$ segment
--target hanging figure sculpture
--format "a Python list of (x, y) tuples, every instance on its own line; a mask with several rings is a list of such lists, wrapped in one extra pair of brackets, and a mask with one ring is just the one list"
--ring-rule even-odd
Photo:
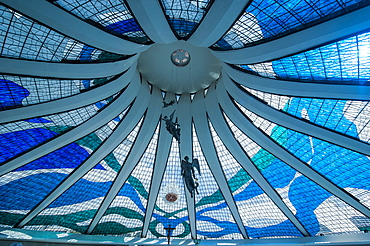
[(185, 156), (181, 163), (181, 174), (183, 177), (184, 182), (188, 190), (191, 195), (191, 197), (193, 197), (195, 193), (199, 194), (197, 188), (199, 185), (198, 179), (196, 178), (194, 168), (198, 169), (197, 170), (199, 175), (201, 175), (200, 171), (200, 167), (198, 159), (193, 159), (192, 163), (189, 162), (189, 157)]
[(162, 102), (163, 104), (163, 108), (170, 107), (168, 106), (173, 106), (175, 102), (175, 99), (174, 99), (169, 102), (168, 103), (164, 101)]
[(167, 131), (180, 143), (180, 125), (174, 122), (173, 123), (173, 119), (175, 111), (173, 111), (173, 112), (170, 116), (170, 118), (169, 118), (166, 116), (163, 117), (162, 120), (165, 121)]

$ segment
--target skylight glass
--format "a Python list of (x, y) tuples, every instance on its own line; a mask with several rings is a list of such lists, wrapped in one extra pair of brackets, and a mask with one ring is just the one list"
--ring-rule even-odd
[[(238, 140), (247, 152), (252, 161), (261, 172), (267, 180), (278, 193), (286, 204), (308, 231), (311, 235), (330, 234), (345, 232), (353, 232), (360, 231), (363, 226), (370, 222), (366, 217), (327, 191), (268, 152), (259, 146), (252, 140), (244, 134), (228, 119), (229, 126), (237, 136)], [(363, 224), (364, 220), (369, 222)]]
[[(188, 214), (187, 203), (184, 189), (186, 189), (182, 181), (181, 174), (181, 166), (179, 165), (181, 162), (179, 154), (179, 146), (176, 140), (173, 139), (170, 152), (170, 155), (167, 161), (166, 168), (159, 191), (155, 208), (151, 222), (153, 229), (149, 231), (156, 237), (163, 237), (167, 236), (167, 231), (163, 228), (169, 228), (167, 227), (175, 228), (171, 234), (172, 236), (182, 238), (191, 238)], [(156, 225), (154, 230), (154, 225)]]
[[(105, 160), (102, 160), (90, 170), (80, 179), (61, 195), (38, 215), (32, 220), (28, 224), (25, 228), (37, 230), (46, 230), (79, 233), (84, 233), (93, 215), (92, 211), (96, 210), (99, 206), (103, 196), (105, 196), (110, 184), (115, 177), (115, 173), (109, 166)], [(103, 141), (110, 136), (119, 122), (115, 119), (91, 134), (75, 142), (75, 143), (86, 149), (90, 154), (102, 145)], [(55, 221), (53, 222), (55, 223), (44, 226), (45, 222), (49, 220)], [(121, 113), (117, 118), (122, 118), (125, 113)], [(75, 199), (76, 195), (78, 196), (78, 200)]]
[(260, 40), (278, 37), (292, 33), (337, 16), (366, 5), (365, 1), (355, 0), (340, 0), (342, 1), (329, 0), (325, 1), (321, 0), (308, 0), (289, 1), (267, 0), (255, 0), (250, 2), (245, 11), (228, 32), (212, 47), (218, 49), (225, 50), (241, 48), (249, 44)]
[[(1, 30), (0, 40), (1, 56), (15, 58), (19, 58), (32, 60), (60, 62), (61, 61), (74, 61), (79, 60), (85, 62), (98, 61), (109, 53), (101, 50), (96, 49), (57, 32), (26, 17), (19, 13), (0, 4), (0, 12), (2, 17), (0, 20), (0, 32)], [(117, 58), (121, 59), (125, 56), (117, 55)]]
[(206, 161), (196, 134), (193, 128), (193, 158), (197, 158), (200, 164), (202, 175), (199, 181), (199, 195), (196, 196), (196, 205), (197, 231), (198, 235), (204, 238), (241, 238), (241, 235), (233, 217), (221, 192)]
[[(50, 153), (19, 168), (1, 177), (1, 189), (2, 196), (6, 198), (1, 205), (2, 214), (0, 224), (13, 226), (21, 221), (29, 211), (30, 211), (43, 199), (47, 196), (65, 179), (89, 157), (113, 131), (117, 124), (114, 120), (95, 132), (88, 135), (68, 145)], [(69, 204), (80, 203), (74, 199), (76, 190), (71, 193), (67, 193), (67, 198), (60, 198), (63, 200), (57, 200), (60, 204), (51, 207), (61, 207), (60, 210), (56, 209), (52, 212), (40, 217), (30, 224), (28, 228), (31, 229), (42, 230), (46, 228), (43, 224), (45, 220), (49, 220), (51, 215), (59, 219), (53, 221), (53, 230), (62, 231), (69, 231), (72, 229), (78, 230), (71, 225), (62, 224), (65, 216), (59, 216), (67, 213), (61, 211), (68, 208), (63, 206)], [(104, 170), (104, 165), (98, 164), (95, 170)], [(16, 190), (22, 186), (22, 192)], [(75, 216), (71, 215), (69, 217), (73, 218)], [(34, 227), (33, 225), (39, 225)]]
[(369, 59), (370, 51), (370, 33), (367, 32), (362, 34), (355, 36), (333, 43), (311, 50), (291, 56), (269, 62), (247, 65), (237, 65), (241, 68), (261, 76), (278, 79), (284, 79), (296, 81), (347, 84), (367, 84), (369, 77), (369, 71), (370, 63)]
[(269, 197), (265, 193), (260, 187), (240, 165), (226, 148), (212, 126), (210, 127), (219, 158), (235, 200), (242, 217), (243, 222), (250, 238), (255, 238), (268, 237), (277, 235), (282, 236), (301, 236), (301, 234)]
[(214, 0), (194, 0), (190, 1), (182, 0), (177, 0), (173, 1), (167, 0), (161, 0), (162, 5), (164, 9), (166, 16), (168, 16), (168, 20), (171, 26), (174, 30), (176, 35), (182, 38), (186, 38), (193, 33), (196, 28), (199, 24), (208, 9), (210, 5), (209, 4)]
[(285, 148), (294, 155), (331, 181), (343, 189), (350, 190), (354, 195), (358, 195), (357, 199), (362, 199), (362, 203), (366, 206), (370, 207), (370, 200), (360, 191), (365, 190), (370, 190), (369, 173), (370, 172), (367, 168), (370, 162), (369, 157), (353, 151), (313, 137), (306, 134), (300, 133), (273, 123), (255, 114), (240, 106), (244, 112), (256, 126), (267, 134), (280, 145)]
[[(57, 243), (115, 243), (135, 245), (174, 244), (178, 245), (205, 244), (245, 244), (244, 239), (283, 238), (290, 240), (322, 235), (361, 234), (370, 229), (370, 133), (369, 78), (370, 37), (367, 14), (352, 16), (357, 13), (370, 12), (368, 1), (301, 0), (289, 1), (265, 0), (235, 1), (230, 4), (211, 0), (154, 0), (157, 9), (129, 0), (71, 0), (41, 1), (3, 0), (0, 6), (0, 123), (0, 217), (0, 241), (4, 237), (53, 240)], [(198, 56), (196, 50), (213, 53), (215, 61), (222, 67), (222, 76), (214, 77), (212, 72), (205, 72), (214, 79), (204, 90), (203, 81), (197, 74), (209, 61)], [(168, 48), (168, 53), (160, 49), (151, 60), (163, 56), (169, 64), (161, 63), (159, 69), (143, 71), (142, 55), (154, 46)], [(171, 63), (171, 52), (184, 49), (192, 55), (189, 63), (181, 67)], [(184, 79), (190, 78), (202, 88), (189, 94), (182, 86), (176, 84), (181, 69)], [(159, 89), (149, 75), (162, 79), (157, 73), (168, 76), (176, 90)], [(275, 42), (294, 34), (287, 46), (296, 48), (267, 52)], [(329, 33), (317, 39), (304, 34), (318, 29)], [(329, 24), (339, 20), (348, 22), (346, 26)], [(158, 25), (165, 18), (168, 22), (170, 29)], [(312, 242), (324, 242), (325, 238), (317, 237)], [(205, 36), (205, 43), (195, 38)], [(307, 38), (306, 44), (296, 43)], [(211, 16), (218, 16), (214, 23)]]
[(276, 109), (281, 110), (295, 116), (309, 121), (332, 130), (354, 137), (369, 143), (370, 139), (370, 134), (369, 115), (370, 105), (368, 101), (338, 100), (329, 99), (307, 98), (292, 97), (276, 95), (250, 89), (243, 87), (248, 91), (259, 98), (263, 100)]
[(2, 75), (0, 81), (0, 92), (3, 98), (0, 104), (0, 109), (6, 109), (23, 106), (31, 105), (63, 98), (77, 94), (83, 91), (108, 82), (113, 76), (103, 78), (80, 80), (54, 79), (46, 78), (36, 78), (21, 76)]
[[(109, 207), (106, 211), (93, 232), (95, 234), (104, 234), (109, 226), (109, 230), (113, 234), (132, 236), (138, 236), (142, 229), (145, 212), (148, 196), (148, 192), (152, 173), (151, 171), (153, 163), (149, 162), (155, 154), (155, 149), (157, 145), (158, 137), (158, 128), (152, 140), (149, 144), (144, 154), (135, 168)], [(131, 134), (137, 134), (140, 128), (137, 126)], [(133, 135), (127, 140), (134, 141), (135, 135)], [(123, 146), (123, 150), (123, 152), (128, 147)], [(128, 141), (126, 145), (132, 146)]]
[[(10, 123), (0, 125), (0, 150), (2, 154), (0, 158), (0, 162), (3, 163), (8, 160), (46, 142), (47, 141), (71, 129), (76, 127), (86, 121), (93, 116), (109, 102), (104, 100), (95, 104), (91, 105), (67, 112), (42, 117), (38, 117)], [(100, 107), (95, 106), (98, 104)]]
[(90, 23), (101, 28), (110, 33), (122, 36), (137, 43), (146, 43), (150, 42), (149, 38), (145, 34), (123, 1), (116, 0), (112, 0), (104, 2), (98, 0), (88, 1), (66, 0), (61, 0), (57, 1), (54, 1), (57, 5), (72, 13)]

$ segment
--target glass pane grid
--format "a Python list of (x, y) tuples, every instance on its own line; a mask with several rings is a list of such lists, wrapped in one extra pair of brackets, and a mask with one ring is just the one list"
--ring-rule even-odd
[(166, 16), (167, 16), (172, 27), (176, 32), (179, 37), (183, 38), (187, 37), (194, 32), (195, 29), (199, 24), (209, 7), (209, 3), (213, 0), (203, 0), (189, 1), (177, 0), (173, 1), (165, 0), (161, 0), (162, 5), (165, 11)]
[(171, 233), (171, 237), (184, 238), (191, 238), (190, 229), (186, 199), (184, 191), (185, 187), (181, 175), (181, 163), (179, 151), (179, 146), (177, 141), (173, 139), (169, 156), (167, 161), (166, 168), (160, 188), (151, 222), (152, 224), (157, 226), (151, 230), (152, 237), (166, 237), (169, 233), (163, 228), (169, 228), (167, 227), (175, 228)]
[(112, 234), (127, 236), (139, 236), (141, 232), (146, 210), (149, 189), (151, 180), (155, 154), (158, 140), (159, 123), (153, 137), (140, 160), (131, 174), (99, 222), (96, 228), (94, 229), (93, 234), (104, 234), (107, 230)]
[(51, 101), (71, 96), (93, 88), (98, 85), (104, 84), (110, 81), (114, 76), (89, 80), (75, 80), (55, 79), (35, 78), (18, 76), (4, 75), (0, 75), (0, 91), (1, 95), (0, 110), (10, 109), (25, 106)]
[[(17, 12), (0, 5), (0, 13), (2, 17), (0, 20), (0, 40), (1, 56), (13, 58), (19, 58), (32, 60), (60, 62), (61, 61), (78, 61), (85, 62), (98, 61), (111, 53), (106, 52), (87, 46), (50, 29), (48, 27), (41, 25)], [(124, 58), (125, 57), (118, 54), (116, 60)]]
[(116, 0), (102, 1), (98, 0), (88, 1), (66, 0), (59, 0), (54, 3), (89, 23), (115, 35), (122, 36), (130, 40), (140, 43), (147, 43), (150, 41), (141, 28), (123, 1)]
[[(283, 147), (303, 162), (308, 164), (315, 170), (322, 175), (338, 186), (343, 189), (347, 188), (352, 195), (359, 195), (361, 190), (370, 191), (370, 173), (369, 169), (370, 161), (369, 157), (350, 150), (307, 135), (302, 133), (297, 132), (275, 124), (254, 114), (244, 108), (247, 116), (251, 115), (252, 122), (259, 128), (272, 138), (275, 142)], [(366, 206), (369, 206), (368, 199), (362, 195), (357, 198)], [(259, 126), (263, 126), (259, 122), (263, 122), (264, 125), (268, 125), (268, 128)], [(253, 120), (253, 118), (258, 118), (259, 121)]]
[(261, 76), (276, 79), (306, 82), (316, 82), (325, 83), (361, 85), (369, 83), (370, 53), (370, 33), (367, 32), (362, 34), (355, 36), (311, 50), (283, 58), (267, 62), (255, 64), (242, 64), (236, 65), (236, 67), (250, 73)]
[(266, 41), (290, 34), (338, 16), (367, 5), (366, 1), (347, 0), (343, 1), (329, 0), (328, 1), (306, 0), (283, 2), (276, 0), (255, 0), (249, 4), (244, 13), (228, 32), (212, 48), (223, 50), (236, 49), (241, 48), (260, 40)]
[[(130, 133), (109, 155), (104, 158), (105, 164), (106, 162), (110, 169), (114, 170), (112, 171), (118, 172), (124, 163), (130, 151), (142, 124), (143, 118), (141, 118), (137, 125), (135, 127)], [(117, 117), (116, 120), (117, 122)]]
[(203, 154), (203, 153), (193, 125), (193, 158), (198, 159), (200, 166), (202, 175), (200, 177), (198, 190), (200, 195), (195, 195), (196, 209), (197, 231), (198, 238), (202, 239), (209, 238), (232, 239), (230, 238), (241, 239), (242, 237), (231, 213), (212, 173)]
[[(81, 178), (37, 216), (27, 224), (26, 229), (60, 231), (78, 233), (85, 233), (92, 219), (115, 178), (117, 173), (112, 170), (103, 160)], [(75, 142), (80, 146), (85, 149), (91, 154), (102, 144), (104, 140), (110, 136), (117, 124), (116, 120), (113, 120), (95, 132)], [(42, 225), (47, 225), (46, 227)]]
[(0, 162), (2, 163), (44, 143), (49, 140), (77, 126), (88, 120), (98, 112), (98, 108), (93, 105), (84, 107), (67, 112), (41, 117), (33, 118), (15, 122), (0, 125), (0, 151), (2, 154), (0, 158)]
[(255, 15), (251, 13), (245, 12), (241, 16), (226, 34), (215, 44), (211, 47), (217, 50), (226, 50), (242, 48), (249, 43), (258, 41), (264, 38), (261, 28)]
[[(284, 202), (297, 218), (312, 235), (343, 234), (350, 232), (359, 232), (360, 229), (365, 227), (370, 222), (368, 218), (363, 215), (304, 176), (265, 150), (260, 147), (258, 152), (246, 151), (252, 161), (272, 186), (278, 193)], [(227, 121), (236, 136), (243, 136), (241, 143), (240, 141), (241, 146), (257, 146), (254, 142), (243, 133), (228, 119)]]
[(367, 101), (339, 100), (329, 99), (305, 98), (282, 96), (263, 92), (250, 89), (244, 86), (241, 86), (247, 91), (253, 95), (264, 101), (269, 105), (277, 109), (292, 115), (309, 121), (318, 125), (358, 139), (365, 142), (370, 142), (370, 127), (369, 123), (370, 103)]
[(301, 234), (293, 225), (282, 212), (240, 165), (234, 158), (226, 148), (222, 141), (215, 131), (210, 122), (210, 126), (217, 153), (226, 177), (236, 203), (240, 214), (247, 231), (249, 238), (256, 238), (276, 236), (302, 236)]
[[(89, 157), (89, 153), (79, 145), (75, 143), (72, 143), (27, 164), (10, 173), (3, 175), (1, 179), (6, 181), (7, 183), (2, 185), (0, 191), (6, 202), (2, 203), (2, 210), (12, 210), (8, 212), (3, 213), (8, 214), (3, 217), (7, 222), (9, 213), (13, 214), (22, 214), (25, 209), (28, 212), (47, 196), (55, 188), (77, 167), (81, 164)], [(11, 221), (13, 223), (18, 223), (24, 217), (16, 215)], [(0, 224), (5, 223), (0, 220)]]

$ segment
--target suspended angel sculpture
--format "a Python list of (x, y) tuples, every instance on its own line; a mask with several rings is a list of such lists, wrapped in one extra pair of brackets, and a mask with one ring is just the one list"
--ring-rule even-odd
[(200, 167), (198, 159), (193, 159), (192, 163), (189, 162), (189, 157), (185, 156), (181, 163), (181, 174), (183, 177), (184, 182), (187, 188), (191, 195), (191, 197), (193, 197), (195, 193), (199, 194), (197, 188), (199, 185), (198, 179), (196, 178), (194, 168), (196, 168), (198, 172), (199, 175), (201, 175), (200, 171)]
[(173, 123), (173, 119), (175, 111), (173, 111), (169, 118), (166, 116), (165, 116), (161, 119), (165, 121), (167, 131), (180, 143), (180, 125), (174, 122)]
[(168, 106), (173, 106), (175, 102), (175, 99), (174, 99), (169, 102), (168, 103), (164, 101), (162, 102), (163, 104), (163, 108), (170, 107)]

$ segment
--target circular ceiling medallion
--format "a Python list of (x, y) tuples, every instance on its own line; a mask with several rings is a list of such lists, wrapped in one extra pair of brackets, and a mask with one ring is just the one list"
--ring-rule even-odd
[(170, 192), (172, 193), (167, 193), (165, 196), (166, 201), (171, 202), (176, 202), (178, 198), (178, 195), (176, 193)]
[(176, 49), (171, 55), (171, 60), (175, 65), (180, 66), (186, 66), (190, 61), (190, 53), (183, 49)]

